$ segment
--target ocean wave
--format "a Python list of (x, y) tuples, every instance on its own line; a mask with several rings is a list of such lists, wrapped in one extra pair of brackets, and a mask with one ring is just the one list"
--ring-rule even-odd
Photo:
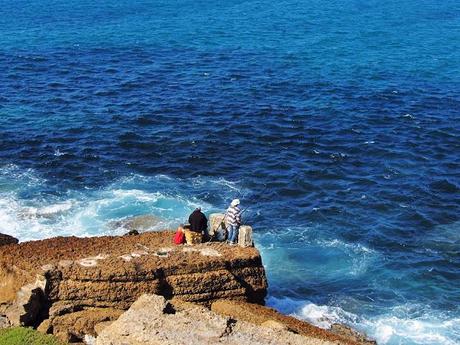
[(74, 204), (74, 200), (66, 200), (66, 201), (41, 207), (26, 207), (18, 214), (22, 217), (30, 218), (31, 217), (41, 217), (50, 218), (63, 213), (70, 210)]
[[(378, 344), (394, 344), (427, 345), (431, 344), (442, 345), (454, 345), (460, 342), (460, 319), (449, 315), (430, 310), (426, 307), (418, 305), (400, 305), (390, 308), (383, 314), (367, 318), (345, 310), (339, 306), (323, 305), (318, 305), (308, 301), (301, 301), (288, 298), (279, 298), (269, 297), (267, 305), (324, 329), (330, 328), (332, 324), (337, 323), (345, 324), (365, 333), (370, 337), (376, 340)], [(412, 317), (415, 309), (418, 316)]]
[(33, 169), (22, 169), (18, 166), (14, 164), (7, 164), (0, 167), (0, 192), (14, 191), (23, 190), (21, 189), (31, 188), (42, 185), (46, 182), (46, 180), (37, 175)]
[(30, 195), (32, 191), (46, 190), (48, 187), (45, 180), (38, 178), (33, 171), (20, 172), (17, 166), (8, 166), (0, 170), (0, 232), (12, 235), (23, 241), (41, 239), (48, 237), (73, 235), (82, 236), (109, 235), (120, 234), (127, 230), (123, 227), (114, 227), (109, 224), (131, 217), (149, 215), (157, 216), (160, 220), (148, 230), (172, 229), (186, 220), (189, 214), (194, 208), (201, 206), (204, 211), (209, 213), (219, 210), (214, 205), (197, 197), (193, 191), (198, 189), (194, 184), (198, 180), (203, 189), (212, 187), (232, 195), (238, 184), (230, 181), (200, 178), (191, 180), (176, 179), (166, 175), (160, 175), (149, 177), (138, 175), (126, 176), (99, 190), (91, 189), (68, 191), (63, 194), (49, 196), (38, 193), (33, 197), (23, 198), (21, 194)]
[(390, 315), (386, 315), (377, 318), (366, 320), (357, 325), (377, 340), (378, 344), (409, 344), (426, 345), (430, 344), (447, 345), (454, 345), (459, 343), (460, 337), (458, 330), (460, 326), (460, 319), (449, 319), (445, 320), (433, 315), (427, 315), (420, 319), (402, 318)]

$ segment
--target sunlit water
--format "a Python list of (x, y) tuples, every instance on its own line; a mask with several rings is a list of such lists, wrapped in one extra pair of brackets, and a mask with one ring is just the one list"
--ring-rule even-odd
[(16, 236), (22, 241), (60, 235), (87, 236), (122, 233), (111, 221), (149, 213), (162, 219), (155, 229), (174, 228), (199, 204), (208, 213), (224, 209), (234, 197), (242, 198), (246, 221), (254, 226), (257, 247), (261, 250), (271, 285), (267, 304), (326, 328), (333, 322), (343, 322), (364, 331), (383, 344), (456, 344), (460, 342), (460, 51), (460, 3), (456, 1), (322, 1), (154, 1), (15, 1), (0, 1), (0, 232)]

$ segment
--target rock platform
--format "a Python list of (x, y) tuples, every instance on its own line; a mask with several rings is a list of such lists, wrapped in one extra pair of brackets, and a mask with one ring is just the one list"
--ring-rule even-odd
[(376, 343), (371, 341), (364, 341), (353, 336), (343, 336), (332, 333), (287, 316), (283, 316), (272, 309), (240, 301), (219, 301), (214, 303), (211, 311), (205, 307), (175, 299), (167, 301), (162, 296), (154, 295), (143, 295), (117, 320), (101, 331), (95, 341), (95, 345), (210, 345), (218, 344), (229, 345), (370, 345)]
[(61, 237), (0, 247), (0, 316), (5, 316), (12, 325), (34, 326), (45, 332), (54, 334), (64, 341), (81, 341), (85, 335), (96, 335), (95, 328), (102, 323), (115, 320), (143, 294), (154, 294), (200, 304), (209, 307), (213, 301), (220, 299), (231, 299), (263, 304), (267, 289), (267, 281), (259, 252), (254, 248), (230, 247), (222, 243), (209, 243), (192, 246), (176, 246), (172, 244), (173, 231), (143, 233), (137, 236), (80, 238), (72, 237)]
[(189, 246), (172, 244), (173, 231), (164, 231), (128, 236), (112, 236), (85, 238), (60, 237), (17, 244), (13, 241), (0, 247), (0, 328), (12, 326), (32, 326), (44, 333), (53, 334), (64, 342), (81, 344), (84, 339), (91, 340), (91, 344), (108, 345), (227, 344), (316, 345), (367, 345), (376, 343), (340, 324), (330, 332), (263, 306), (267, 290), (267, 281), (260, 254), (255, 247), (230, 246), (216, 242)]

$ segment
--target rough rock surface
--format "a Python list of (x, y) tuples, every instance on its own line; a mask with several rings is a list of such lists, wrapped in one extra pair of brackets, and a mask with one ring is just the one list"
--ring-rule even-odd
[(9, 235), (3, 234), (0, 233), (0, 246), (12, 244), (17, 244), (19, 240)]
[(320, 339), (326, 339), (330, 341), (338, 341), (342, 344), (353, 344), (355, 343), (367, 345), (376, 345), (375, 341), (369, 339), (364, 335), (346, 326), (337, 324), (332, 326), (331, 330), (325, 330), (290, 316), (284, 315), (271, 308), (242, 301), (219, 300), (211, 304), (211, 310), (221, 315), (224, 315), (232, 318), (257, 324), (263, 326), (278, 329), (285, 329), (298, 334), (313, 337)]
[(9, 320), (5, 317), (0, 316), (0, 329), (2, 329), (10, 327), (10, 325)]
[(161, 296), (151, 295), (143, 295), (116, 321), (102, 331), (96, 341), (96, 345), (204, 345), (218, 344), (231, 345), (258, 345), (262, 344), (281, 345), (317, 345), (350, 344), (337, 341), (331, 341), (299, 335), (283, 329), (278, 329), (271, 327), (261, 327), (251, 323), (216, 314), (208, 309), (197, 305), (185, 304), (178, 306), (172, 305)]
[(254, 248), (231, 247), (221, 243), (200, 244), (192, 247), (172, 245), (173, 232), (155, 232), (132, 236), (80, 238), (72, 237), (61, 237), (0, 247), (0, 315), (6, 315), (13, 324), (36, 325), (42, 321), (41, 330), (56, 334), (64, 341), (77, 341), (84, 334), (95, 335), (94, 326), (102, 322), (113, 321), (144, 293), (162, 295), (169, 299), (174, 297), (208, 306), (215, 300), (221, 298), (243, 300), (263, 304), (266, 293), (267, 283), (259, 252)]

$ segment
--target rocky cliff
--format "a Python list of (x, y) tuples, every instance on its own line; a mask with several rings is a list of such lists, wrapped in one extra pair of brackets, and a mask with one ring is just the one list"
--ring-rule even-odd
[(262, 306), (240, 301), (221, 300), (213, 303), (211, 310), (198, 305), (174, 299), (167, 302), (162, 296), (152, 295), (143, 295), (116, 321), (109, 325), (100, 332), (95, 342), (96, 345), (210, 345), (218, 344), (229, 345), (259, 345), (263, 344), (270, 345), (370, 345), (375, 343), (350, 330), (346, 335), (333, 333), (316, 327), (291, 317), (282, 315), (272, 309)]
[(143, 294), (158, 294), (168, 299), (175, 298), (208, 306), (217, 299), (233, 299), (263, 304), (266, 293), (267, 283), (259, 252), (254, 248), (230, 247), (220, 243), (204, 244), (191, 247), (172, 245), (173, 232), (157, 232), (124, 237), (65, 238), (61, 237), (0, 247), (0, 315), (6, 316), (12, 325), (33, 325), (45, 332), (52, 333), (67, 341), (80, 341), (85, 334), (95, 335), (97, 326), (116, 319)]

